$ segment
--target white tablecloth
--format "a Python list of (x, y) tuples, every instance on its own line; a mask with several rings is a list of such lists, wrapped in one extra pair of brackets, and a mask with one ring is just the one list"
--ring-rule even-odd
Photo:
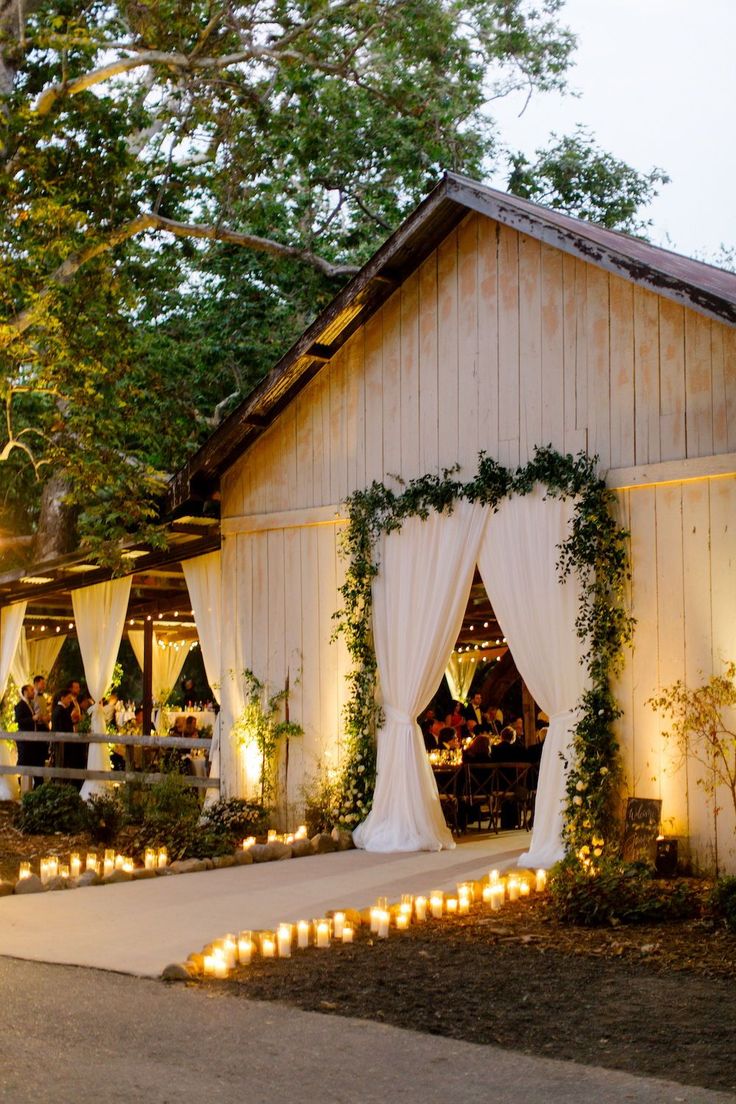
[(182, 717), (185, 719), (190, 716), (195, 718), (196, 723), (198, 730), (209, 725), (213, 732), (216, 718), (215, 712), (210, 710), (164, 710), (165, 731), (168, 732), (174, 724), (177, 717)]

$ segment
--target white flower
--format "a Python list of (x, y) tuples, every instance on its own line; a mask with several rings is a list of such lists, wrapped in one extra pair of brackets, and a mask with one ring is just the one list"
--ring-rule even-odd
[(574, 796), (573, 799), (573, 803), (577, 806), (581, 806), (583, 802), (581, 797), (579, 796)]
[(609, 773), (609, 769), (605, 766), (600, 769), (600, 774), (604, 776), (608, 774)]
[(587, 787), (586, 783), (580, 779), (576, 784), (576, 790), (579, 792), (583, 792)]
[(604, 716), (605, 711), (602, 709), (601, 708), (598, 712), (598, 716)]

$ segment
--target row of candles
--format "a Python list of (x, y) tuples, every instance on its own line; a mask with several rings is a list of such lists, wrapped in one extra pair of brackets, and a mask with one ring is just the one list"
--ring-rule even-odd
[[(236, 965), (248, 965), (258, 951), (263, 959), (290, 958), (296, 941), (296, 949), (305, 949), (312, 945), (319, 949), (328, 949), (333, 940), (348, 944), (353, 943), (355, 930), (343, 911), (337, 911), (330, 917), (280, 924), (276, 931), (230, 933), (207, 947), (203, 955), (202, 970), (204, 976), (225, 979)], [(476, 899), (476, 885), (472, 882), (458, 884), (456, 894), (447, 894), (441, 890), (434, 890), (427, 896), (402, 895), (399, 906), (390, 907), (387, 898), (380, 896), (369, 912), (370, 932), (379, 939), (388, 939), (392, 921), (397, 931), (406, 931), (412, 922), (423, 923), (430, 917), (440, 919), (444, 916), (467, 915)], [(490, 871), (488, 882), (481, 887), (482, 902), (494, 911), (500, 910), (506, 900), (513, 902), (528, 898), (533, 887), (539, 895), (546, 890), (546, 871), (539, 869), (533, 878), (511, 876), (503, 879), (497, 870)]]
[[(87, 852), (83, 861), (80, 853), (74, 852), (70, 854), (69, 862), (63, 862), (56, 856), (50, 856), (40, 859), (39, 870), (41, 881), (45, 884), (57, 877), (68, 878), (78, 878), (84, 871), (92, 871), (98, 875), (107, 876), (118, 870), (131, 874), (135, 869), (135, 865), (131, 857), (118, 853), (113, 849), (105, 849), (102, 857), (98, 858), (98, 852)], [(144, 868), (149, 871), (166, 867), (168, 863), (168, 853), (165, 847), (159, 848), (146, 848), (144, 855)], [(20, 863), (19, 880), (30, 877), (33, 872), (29, 860)]]
[[(292, 833), (279, 834), (276, 830), (272, 829), (268, 830), (267, 839), (268, 844), (276, 842), (280, 843), (291, 844), (298, 840), (307, 839), (307, 826), (301, 825)], [(242, 842), (242, 847), (246, 850), (253, 846), (257, 841), (255, 836), (248, 836)]]

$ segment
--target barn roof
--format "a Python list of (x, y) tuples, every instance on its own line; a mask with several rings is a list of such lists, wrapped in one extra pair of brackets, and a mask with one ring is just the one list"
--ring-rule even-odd
[(497, 190), (449, 171), (435, 188), (312, 323), (291, 348), (171, 480), (168, 504), (175, 510), (194, 497), (207, 497), (216, 487), (220, 476), (263, 432), (346, 341), (439, 244), (454, 227), (472, 210), (716, 319), (736, 324), (736, 275), (726, 271)]

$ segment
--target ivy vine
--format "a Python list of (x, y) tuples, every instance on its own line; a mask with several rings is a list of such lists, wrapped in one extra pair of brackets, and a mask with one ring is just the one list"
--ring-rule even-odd
[(397, 491), (377, 482), (347, 498), (348, 520), (341, 537), (341, 553), (347, 561), (346, 579), (341, 589), (342, 607), (335, 615), (335, 635), (343, 634), (353, 664), (348, 679), (350, 691), (344, 714), (345, 750), (335, 819), (353, 828), (370, 811), (376, 772), (375, 733), (382, 719), (376, 700), (377, 667), (371, 632), (372, 584), (379, 570), (375, 549), (380, 535), (400, 528), (406, 517), (427, 518), (431, 512), (450, 512), (459, 498), (487, 505), (494, 511), (506, 496), (528, 494), (539, 483), (549, 496), (575, 499), (570, 536), (559, 547), (558, 568), (561, 580), (574, 572), (581, 582), (581, 598), (576, 623), (577, 636), (584, 642), (583, 662), (589, 676), (589, 687), (578, 704), (579, 718), (573, 734), (573, 756), (567, 776), (565, 841), (567, 851), (586, 861), (616, 846), (616, 799), (621, 772), (618, 745), (612, 726), (621, 713), (612, 692), (611, 681), (623, 662), (623, 650), (631, 641), (634, 623), (624, 606), (624, 591), (628, 577), (627, 532), (618, 526), (611, 512), (613, 496), (597, 473), (597, 457), (564, 455), (547, 446), (537, 448), (529, 464), (511, 471), (481, 452), (476, 477), (465, 484), (457, 479), (457, 467), (404, 482), (397, 478)]

